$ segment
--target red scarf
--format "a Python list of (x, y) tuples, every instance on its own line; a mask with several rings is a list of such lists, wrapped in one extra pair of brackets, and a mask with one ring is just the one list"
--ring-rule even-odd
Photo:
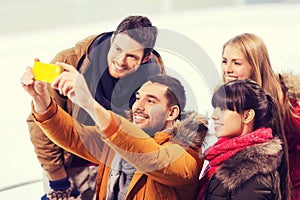
[(269, 141), (272, 137), (272, 128), (265, 128), (263, 127), (258, 129), (253, 132), (240, 136), (232, 138), (221, 138), (211, 147), (206, 150), (205, 155), (205, 159), (209, 161), (209, 163), (205, 170), (203, 175), (200, 181), (200, 190), (198, 194), (197, 200), (202, 200), (204, 196), (210, 180), (213, 175), (218, 169), (221, 164), (241, 150), (245, 149), (247, 147), (252, 146), (256, 144), (263, 143)]

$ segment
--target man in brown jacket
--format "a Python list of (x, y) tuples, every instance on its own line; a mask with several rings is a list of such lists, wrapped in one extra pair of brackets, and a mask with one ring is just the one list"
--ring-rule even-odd
[[(60, 62), (67, 63), (77, 68), (78, 71), (83, 74), (88, 84), (93, 97), (105, 108), (121, 115), (130, 108), (134, 100), (134, 91), (142, 85), (149, 77), (160, 73), (164, 73), (163, 65), (159, 55), (153, 48), (157, 37), (157, 30), (147, 17), (139, 16), (129, 16), (122, 21), (114, 32), (109, 32), (94, 36), (89, 37), (77, 43), (76, 46), (65, 50), (57, 54), (51, 63)], [(41, 199), (48, 199), (57, 198), (57, 196), (76, 197), (79, 199), (92, 199), (94, 195), (98, 164), (89, 161), (72, 154), (53, 143), (34, 122), (30, 115), (27, 120), (33, 145), (34, 145), (38, 160), (46, 173), (49, 183), (50, 188)], [(69, 113), (73, 118), (86, 125), (94, 125), (94, 122), (84, 110), (73, 104), (66, 98), (50, 87), (48, 87), (50, 93), (60, 107)]]
[[(101, 106), (92, 96), (84, 79), (72, 66), (62, 63), (56, 63), (66, 70), (51, 84), (62, 94), (66, 96), (88, 112), (95, 121), (97, 126), (84, 126), (76, 121), (60, 108), (49, 95), (45, 89), (45, 84), (41, 82), (35, 82), (30, 68), (29, 67), (21, 79), (23, 88), (33, 97), (33, 117), (38, 125), (43, 129), (46, 135), (59, 145), (80, 156), (99, 164), (97, 187), (97, 199), (105, 200), (124, 199), (130, 200), (155, 199), (194, 199), (198, 188), (198, 179), (203, 163), (203, 159), (199, 155), (204, 138), (207, 132), (207, 123), (201, 116), (189, 112), (188, 117), (181, 115), (186, 103), (184, 88), (178, 80), (166, 75), (160, 75), (152, 77), (136, 92), (136, 100), (132, 107), (132, 117), (133, 123)], [(180, 122), (175, 120), (182, 118)]]

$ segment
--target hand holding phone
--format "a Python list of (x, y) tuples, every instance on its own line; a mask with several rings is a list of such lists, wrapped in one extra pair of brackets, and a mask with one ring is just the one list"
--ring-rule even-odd
[(43, 81), (45, 82), (52, 83), (55, 78), (62, 72), (62, 68), (59, 66), (54, 64), (50, 64), (44, 63), (37, 61), (35, 61), (32, 69), (34, 76), (35, 80)]

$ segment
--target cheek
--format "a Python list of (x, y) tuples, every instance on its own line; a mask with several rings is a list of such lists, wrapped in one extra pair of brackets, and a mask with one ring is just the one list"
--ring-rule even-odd
[(229, 120), (225, 120), (224, 124), (224, 128), (223, 131), (224, 135), (233, 137), (236, 136), (240, 135), (241, 133), (241, 122), (239, 118), (233, 119), (232, 118)]
[(239, 70), (240, 75), (240, 79), (249, 79), (251, 76), (251, 70), (249, 66), (245, 66)]
[(141, 63), (139, 61), (135, 61), (129, 60), (127, 62), (127, 66), (131, 69), (135, 71), (136, 70), (138, 69)]
[(107, 58), (108, 64), (109, 66), (112, 62), (113, 58), (113, 52), (112, 54), (111, 49), (108, 53)]
[(162, 107), (164, 106), (158, 105), (153, 105), (155, 106), (151, 106), (149, 109), (149, 115), (150, 115), (152, 119), (158, 120), (162, 120), (166, 121), (164, 119), (166, 115), (166, 112), (164, 108)]

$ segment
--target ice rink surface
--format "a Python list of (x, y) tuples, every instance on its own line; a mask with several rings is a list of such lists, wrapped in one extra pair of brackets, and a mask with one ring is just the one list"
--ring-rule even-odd
[[(243, 6), (243, 5), (185, 11), (150, 14), (145, 13), (159, 29), (159, 36), (157, 46), (157, 50), (162, 54), (168, 73), (179, 77), (188, 88), (188, 109), (196, 109), (202, 113), (206, 113), (210, 106), (210, 90), (206, 85), (213, 82), (217, 83), (220, 78), (221, 51), (223, 43), (237, 34), (248, 32), (257, 34), (264, 40), (268, 48), (273, 67), (277, 72), (292, 71), (300, 75), (300, 37), (300, 4), (272, 4)], [(1, 74), (0, 83), (1, 91), (0, 118), (1, 122), (0, 131), (1, 136), (0, 147), (2, 161), (0, 175), (0, 199), (24, 199), (28, 200), (39, 199), (43, 194), (42, 183), (37, 181), (41, 179), (42, 172), (34, 153), (30, 140), (26, 122), (26, 119), (30, 112), (30, 99), (20, 86), (20, 78), (24, 71), (26, 66), (33, 64), (33, 60), (36, 56), (46, 63), (59, 51), (72, 46), (76, 42), (91, 34), (96, 34), (106, 31), (113, 30), (125, 15), (118, 18), (104, 20), (100, 22), (90, 22), (73, 25), (54, 27), (47, 29), (7, 32), (0, 35)], [(186, 45), (203, 52), (199, 54), (200, 59), (191, 60), (189, 55), (198, 53), (187, 48), (184, 52), (180, 51), (180, 47), (186, 48)], [(213, 67), (214, 74), (203, 74), (206, 66)], [(171, 49), (172, 45), (166, 45), (161, 41), (169, 39), (172, 43), (177, 44), (175, 49)], [(27, 182), (35, 182), (31, 184), (10, 189), (11, 187), (21, 185)], [(145, 14), (136, 12), (131, 14)]]

